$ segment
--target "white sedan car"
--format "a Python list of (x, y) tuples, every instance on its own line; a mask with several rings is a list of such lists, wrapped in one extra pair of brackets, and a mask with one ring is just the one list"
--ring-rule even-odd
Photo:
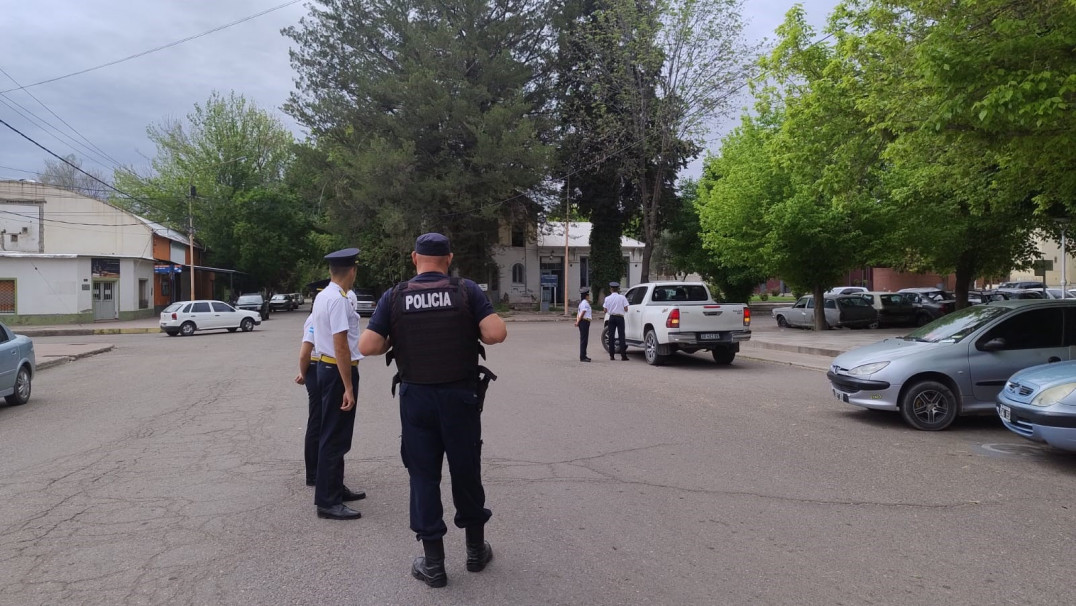
[(198, 300), (173, 303), (162, 311), (160, 318), (160, 328), (170, 336), (182, 335), (189, 336), (200, 330), (225, 329), (232, 333), (240, 329), (247, 333), (262, 322), (258, 312), (237, 309), (224, 302), (215, 300)]

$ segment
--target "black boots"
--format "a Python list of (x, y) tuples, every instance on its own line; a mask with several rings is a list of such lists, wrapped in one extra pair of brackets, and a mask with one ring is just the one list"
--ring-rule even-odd
[(414, 560), (412, 568), (412, 577), (425, 582), (428, 586), (436, 588), (445, 587), (447, 583), (447, 576), (444, 565), (444, 549), (443, 538), (434, 540), (423, 540), (424, 557), (419, 557)]
[(467, 554), (466, 567), (469, 572), (478, 572), (484, 569), (493, 557), (491, 546), (484, 539), (484, 526), (475, 526), (465, 528), (466, 536), (466, 546)]

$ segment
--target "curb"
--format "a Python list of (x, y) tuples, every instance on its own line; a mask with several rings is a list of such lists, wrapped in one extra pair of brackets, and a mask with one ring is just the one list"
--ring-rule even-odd
[(149, 327), (145, 328), (103, 328), (93, 329), (92, 334), (96, 335), (137, 334), (158, 334), (162, 332), (160, 328), (156, 327)]
[(17, 333), (31, 338), (38, 337), (81, 336), (130, 334), (158, 334), (162, 332), (159, 327), (145, 327), (143, 328), (136, 327), (132, 328), (54, 328), (32, 329), (16, 329)]
[(791, 345), (752, 340), (750, 342), (752, 346), (762, 349), (767, 349), (792, 353), (797, 353), (831, 357), (836, 357), (844, 353), (845, 350), (806, 346), (796, 345)]
[(114, 349), (114, 345), (110, 344), (106, 344), (92, 350), (78, 354), (62, 356), (52, 357), (39, 363), (35, 364), (35, 372), (61, 365), (83, 358), (110, 351)]

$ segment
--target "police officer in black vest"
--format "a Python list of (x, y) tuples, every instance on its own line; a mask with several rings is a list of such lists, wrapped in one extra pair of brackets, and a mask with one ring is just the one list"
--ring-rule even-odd
[(446, 533), (440, 489), (443, 456), (448, 455), (456, 526), (466, 530), (466, 570), (478, 573), (493, 559), (491, 547), (484, 539), (484, 526), (492, 514), (485, 506), (485, 495), (480, 476), (481, 434), (480, 413), (485, 384), (480, 380), (479, 352), (482, 345), (504, 342), (508, 331), (482, 291), (471, 281), (447, 276), (452, 257), (449, 238), (435, 232), (418, 237), (412, 257), (417, 276), (384, 293), (360, 340), (360, 354), (379, 355), (391, 351), (398, 368), (402, 433), (402, 458), (410, 477), (410, 526), (423, 545), (424, 555), (413, 562), (412, 575), (433, 588), (447, 585), (443, 539)]

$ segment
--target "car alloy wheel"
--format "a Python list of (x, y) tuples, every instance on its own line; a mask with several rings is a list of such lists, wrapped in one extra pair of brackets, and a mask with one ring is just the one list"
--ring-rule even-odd
[(785, 328), (789, 327), (789, 325), (787, 321), (783, 315), (778, 315), (776, 321), (777, 321), (777, 325), (781, 328)]
[(193, 335), (196, 329), (194, 323), (188, 321), (183, 323), (180, 328), (180, 331), (183, 336), (189, 336)]
[(908, 424), (917, 429), (925, 431), (937, 431), (947, 428), (955, 419), (958, 413), (956, 397), (951, 389), (946, 385), (937, 381), (926, 380), (913, 384), (905, 393), (901, 403), (901, 415)]
[(8, 404), (13, 405), (21, 405), (27, 403), (30, 397), (31, 391), (31, 379), (29, 371), (26, 366), (22, 366), (18, 371), (14, 387), (14, 393), (5, 397)]
[(656, 334), (652, 329), (646, 333), (644, 340), (644, 355), (647, 363), (654, 366), (658, 366), (664, 364), (665, 356), (659, 354), (659, 346), (657, 341)]
[(250, 318), (244, 318), (241, 322), (240, 327), (243, 332), (248, 332), (252, 331), (254, 327), (254, 321)]

